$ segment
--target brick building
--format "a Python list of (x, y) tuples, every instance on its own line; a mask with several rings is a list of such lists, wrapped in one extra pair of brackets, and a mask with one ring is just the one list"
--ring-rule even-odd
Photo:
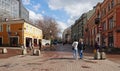
[(88, 42), (91, 44), (89, 45), (94, 45), (95, 41), (98, 41), (100, 46), (101, 45), (104, 43), (105, 43), (105, 45), (112, 48), (112, 47), (119, 48), (120, 48), (120, 0), (105, 0), (101, 3), (98, 3), (96, 6), (95, 12), (87, 22), (88, 23), (84, 25), (84, 32), (85, 30), (84, 34), (85, 38), (84, 38), (86, 43)]

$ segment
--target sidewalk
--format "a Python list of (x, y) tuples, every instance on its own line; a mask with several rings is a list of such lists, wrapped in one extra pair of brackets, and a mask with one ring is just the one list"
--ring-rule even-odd
[(81, 59), (77, 60), (73, 59), (71, 48), (71, 45), (58, 45), (55, 51), (41, 51), (41, 56), (34, 56), (29, 54), (27, 55), (21, 55), (13, 56), (8, 58), (2, 59), (0, 59), (0, 71), (120, 71), (120, 63), (116, 63), (109, 60), (110, 59), (102, 60), (93, 60), (93, 58), (91, 54), (88, 54), (90, 53), (84, 55), (84, 59)]
[[(0, 59), (4, 59), (7, 58), (18, 55), (22, 55), (22, 48), (20, 47), (0, 47)], [(2, 53), (2, 49), (5, 48), (7, 49), (7, 53), (5, 54)], [(29, 55), (30, 50), (28, 49), (27, 51)], [(35, 49), (39, 48), (37, 47), (33, 48)]]
[(40, 56), (23, 55), (22, 55), (11, 57), (7, 59), (0, 59), (0, 71), (119, 71), (120, 69), (120, 64), (118, 64), (108, 60), (93, 60), (93, 58), (91, 57), (85, 56), (83, 60), (75, 60), (72, 58), (72, 54), (71, 53), (67, 53), (65, 54), (62, 52), (42, 52), (42, 55)]
[[(18, 55), (22, 54), (22, 52), (21, 48), (16, 47), (12, 48), (14, 47), (0, 47), (0, 59), (7, 58)], [(2, 54), (2, 49), (5, 48), (7, 49), (7, 53), (6, 54)]]

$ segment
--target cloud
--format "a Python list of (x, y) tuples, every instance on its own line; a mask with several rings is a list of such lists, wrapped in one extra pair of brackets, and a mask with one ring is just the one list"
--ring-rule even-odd
[(70, 24), (74, 22), (72, 21), (75, 21), (75, 19), (79, 18), (81, 15), (82, 14), (88, 11), (94, 7), (92, 6), (95, 6), (98, 2), (102, 2), (104, 0), (91, 0), (93, 1), (89, 0), (48, 0), (48, 5), (51, 10), (63, 10), (71, 17), (68, 19), (68, 23)]
[(57, 21), (58, 24), (62, 33), (64, 30), (65, 29), (68, 27), (66, 24), (60, 21)]
[(38, 11), (40, 7), (40, 4), (36, 4), (38, 5), (34, 5), (33, 8), (36, 10), (34, 11)]
[(75, 18), (73, 19), (69, 18), (67, 21), (68, 26), (69, 25), (72, 25), (75, 21), (74, 22)]
[(30, 0), (23, 0), (23, 4), (25, 5), (29, 5), (30, 4)]
[(42, 20), (44, 19), (42, 15), (40, 14), (38, 14), (30, 10), (29, 9), (29, 13), (30, 19), (35, 20), (39, 20), (37, 19)]

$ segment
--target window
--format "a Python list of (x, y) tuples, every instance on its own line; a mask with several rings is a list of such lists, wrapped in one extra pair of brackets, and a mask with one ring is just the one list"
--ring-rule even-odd
[(106, 22), (104, 22), (103, 25), (103, 31), (107, 30)]
[(109, 20), (109, 29), (110, 29), (114, 28), (114, 23), (113, 18), (112, 16)]
[(112, 0), (111, 3), (111, 8), (113, 8), (114, 4), (114, 0)]
[(98, 11), (97, 17), (100, 18), (100, 15)]
[(106, 15), (106, 8), (104, 8), (104, 15)]
[(10, 32), (10, 25), (7, 25), (7, 32)]
[(92, 30), (92, 35), (94, 35), (94, 27)]
[(2, 25), (0, 25), (0, 32), (2, 32)]
[(110, 11), (111, 7), (110, 9), (110, 4), (108, 4), (108, 11)]
[(104, 15), (104, 9), (102, 9), (101, 17), (105, 16)]

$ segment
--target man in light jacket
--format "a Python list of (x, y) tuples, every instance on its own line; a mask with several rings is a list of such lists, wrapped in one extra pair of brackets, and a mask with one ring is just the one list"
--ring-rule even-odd
[(78, 42), (79, 41), (75, 40), (72, 45), (73, 49), (73, 59), (74, 57), (77, 61), (78, 57), (78, 52), (77, 45), (78, 47)]

